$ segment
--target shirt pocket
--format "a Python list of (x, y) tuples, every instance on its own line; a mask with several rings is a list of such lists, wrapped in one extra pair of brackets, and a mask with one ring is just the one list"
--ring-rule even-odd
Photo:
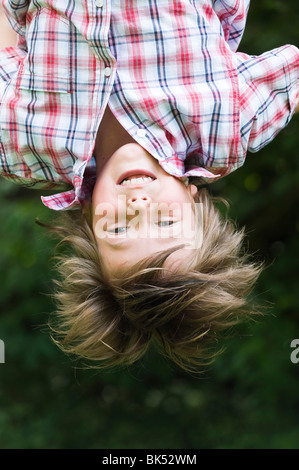
[(18, 74), (17, 79), (16, 87), (22, 90), (26, 90), (35, 92), (54, 93), (64, 94), (65, 93), (72, 93), (72, 89), (71, 84), (69, 79), (61, 77), (55, 76), (48, 77), (46, 76), (42, 76), (32, 73), (26, 73), (23, 67), (21, 67)]
[(17, 86), (24, 89), (28, 89), (36, 91), (59, 92), (64, 92), (68, 93), (72, 92), (72, 55), (71, 50), (72, 42), (72, 38), (74, 34), (73, 27), (69, 21), (55, 10), (47, 8), (40, 8), (28, 13), (28, 19), (26, 31), (27, 53), (18, 74), (18, 82)]

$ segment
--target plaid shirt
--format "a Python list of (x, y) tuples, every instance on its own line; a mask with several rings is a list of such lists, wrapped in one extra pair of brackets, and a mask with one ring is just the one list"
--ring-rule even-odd
[(256, 151), (272, 140), (279, 130), (287, 124), (293, 114), (298, 95), (299, 53), (297, 47), (286, 45), (256, 57), (236, 51), (244, 30), (249, 0), (79, 0), (2, 0), (12, 26), (19, 34), (18, 46), (0, 50), (0, 169), (3, 177), (30, 187), (59, 190), (64, 192), (42, 198), (44, 204), (55, 211), (79, 207), (90, 195), (95, 177), (93, 153), (97, 131), (107, 104), (128, 133), (155, 158), (168, 173), (178, 177), (195, 176), (211, 182), (243, 165), (247, 150)]

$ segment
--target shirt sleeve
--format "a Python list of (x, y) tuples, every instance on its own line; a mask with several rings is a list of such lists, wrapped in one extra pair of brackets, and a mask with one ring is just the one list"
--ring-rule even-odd
[[(12, 4), (12, 0), (2, 0), (2, 6), (10, 24), (14, 30), (18, 33), (18, 42), (17, 46), (8, 47), (0, 49), (0, 106), (7, 87), (12, 78), (17, 72), (26, 54), (26, 43), (24, 35), (25, 33), (25, 20), (29, 2), (27, 0), (23, 1), (17, 0)], [(2, 174), (5, 160), (4, 155), (4, 150), (2, 146), (1, 135), (1, 125), (0, 128), (0, 154)]]
[(257, 56), (250, 56), (240, 52), (236, 54), (238, 64), (237, 68), (239, 81), (240, 123), (241, 138), (244, 151), (257, 152), (274, 138), (280, 130), (286, 126), (294, 113), (298, 101), (299, 89), (299, 50), (296, 46), (287, 45)]
[(243, 35), (246, 23), (250, 1), (251, 0), (212, 0), (212, 7), (218, 18), (220, 22), (222, 30), (222, 34), (230, 48), (234, 52), (237, 50)]
[(20, 36), (25, 36), (26, 32), (26, 16), (28, 9), (30, 1), (28, 0), (1, 0), (3, 8), (12, 27)]

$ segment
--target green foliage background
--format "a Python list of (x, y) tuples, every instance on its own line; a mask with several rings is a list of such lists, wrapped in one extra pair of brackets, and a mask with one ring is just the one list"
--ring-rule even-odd
[[(120, 448), (171, 448), (180, 449), (211, 448), (299, 448), (298, 410), (299, 363), (294, 365), (290, 359), (292, 339), (299, 338), (298, 260), (299, 254), (298, 233), (299, 229), (298, 206), (299, 161), (298, 154), (299, 120), (296, 116), (271, 144), (257, 154), (249, 154), (244, 167), (213, 185), (213, 191), (229, 200), (231, 205), (230, 216), (247, 227), (249, 248), (260, 259), (265, 259), (268, 266), (255, 290), (256, 297), (271, 307), (270, 314), (259, 322), (245, 326), (232, 338), (227, 340), (225, 351), (203, 376), (197, 377), (184, 373), (152, 352), (138, 364), (130, 369), (102, 373), (79, 369), (55, 347), (43, 328), (53, 307), (50, 296), (53, 274), (50, 260), (55, 245), (34, 222), (36, 215), (42, 220), (48, 220), (49, 211), (41, 205), (39, 192), (25, 190), (1, 180), (0, 189), (0, 238), (1, 242), (0, 273), (0, 337), (5, 343), (5, 364), (0, 364), (0, 449), (77, 448), (115, 449)], [(251, 54), (258, 54), (286, 43), (298, 45), (299, 17), (298, 0), (262, 0), (252, 2), (247, 28), (240, 49)]]

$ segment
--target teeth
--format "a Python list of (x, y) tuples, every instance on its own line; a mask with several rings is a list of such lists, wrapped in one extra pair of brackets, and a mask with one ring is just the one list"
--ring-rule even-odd
[(126, 179), (120, 184), (123, 185), (127, 185), (143, 183), (147, 183), (154, 180), (152, 177), (137, 177), (139, 178)]

